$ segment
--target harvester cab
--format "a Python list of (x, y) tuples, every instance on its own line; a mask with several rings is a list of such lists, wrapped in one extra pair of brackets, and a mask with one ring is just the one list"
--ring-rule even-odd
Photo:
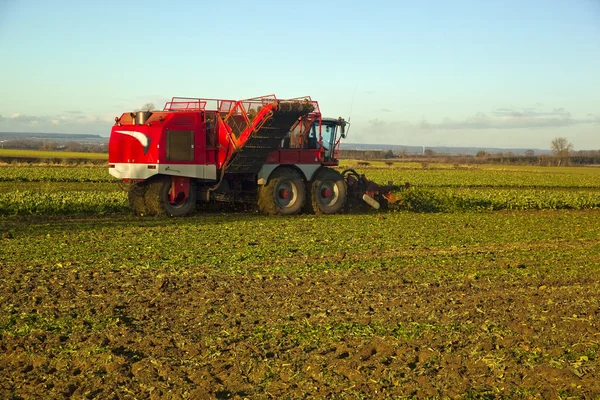
[(329, 118), (323, 118), (321, 125), (321, 143), (325, 152), (324, 158), (326, 162), (335, 161), (339, 150), (341, 139), (346, 138), (346, 128), (347, 122), (341, 117), (337, 119)]

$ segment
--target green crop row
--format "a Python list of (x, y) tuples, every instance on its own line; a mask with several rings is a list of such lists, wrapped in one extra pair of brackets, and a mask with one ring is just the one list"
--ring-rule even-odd
[(0, 194), (0, 216), (17, 215), (46, 215), (69, 214), (99, 214), (115, 212), (122, 212), (127, 210), (127, 195), (125, 191), (117, 192), (93, 192), (79, 191), (42, 193), (34, 191), (15, 191), (13, 192)]
[(511, 210), (573, 209), (587, 209), (600, 208), (600, 191), (570, 190), (556, 190), (546, 189), (542, 190), (526, 189), (414, 189), (398, 193), (399, 207), (406, 210), (421, 212), (441, 212)]
[(366, 175), (368, 179), (381, 184), (387, 184), (388, 181), (392, 181), (396, 184), (403, 184), (408, 181), (412, 186), (423, 187), (490, 187), (523, 188), (600, 188), (600, 170), (589, 168), (565, 168), (561, 171), (556, 169), (511, 169), (507, 170), (493, 169), (412, 169), (390, 168), (362, 168), (358, 167), (357, 171)]
[[(120, 269), (138, 274), (146, 270), (176, 273), (191, 268), (188, 272), (239, 273), (300, 271), (355, 268), (377, 270), (386, 264), (398, 268), (418, 265), (420, 269), (402, 271), (416, 276), (425, 272), (437, 278), (445, 256), (453, 258), (456, 264), (452, 267), (444, 265), (443, 269), (457, 278), (471, 272), (503, 274), (498, 270), (496, 257), (502, 257), (507, 263), (516, 259), (529, 263), (541, 262), (531, 251), (531, 242), (545, 243), (557, 248), (557, 253), (547, 254), (563, 261), (568, 258), (560, 249), (560, 240), (572, 241), (585, 248), (578, 256), (585, 260), (587, 249), (600, 250), (596, 244), (600, 214), (595, 211), (562, 211), (564, 218), (558, 218), (552, 213), (502, 213), (462, 213), (416, 214), (402, 213), (316, 216), (308, 215), (286, 218), (267, 217), (256, 214), (223, 214), (199, 215), (181, 219), (142, 218), (125, 215), (121, 218), (94, 216), (83, 217), (80, 223), (57, 224), (60, 218), (43, 218), (24, 224), (22, 219), (4, 219), (5, 231), (14, 230), (15, 236), (28, 239), (1, 242), (0, 246), (8, 246), (4, 262), (15, 264), (21, 263), (42, 264), (52, 259), (57, 263), (88, 264), (97, 268)], [(579, 265), (569, 261), (565, 267), (577, 270)], [(127, 245), (119, 247), (125, 237)], [(489, 267), (481, 271), (482, 263)], [(521, 271), (530, 274), (536, 270)]]
[(90, 192), (119, 192), (124, 190), (125, 184), (120, 181), (116, 180), (109, 182), (52, 182), (48, 181), (42, 182), (14, 182), (0, 181), (0, 193), (6, 193), (18, 191), (30, 191), (42, 193), (52, 193), (81, 192), (85, 191)]
[(37, 166), (2, 166), (0, 169), (0, 181), (11, 182), (109, 182), (117, 180), (109, 174), (107, 167), (76, 167), (54, 166), (47, 166), (43, 167)]
[(48, 151), (30, 150), (8, 149), (0, 149), (0, 157), (28, 159), (57, 159), (70, 160), (74, 159), (103, 160), (107, 160), (109, 156), (105, 153), (75, 152), (65, 151)]

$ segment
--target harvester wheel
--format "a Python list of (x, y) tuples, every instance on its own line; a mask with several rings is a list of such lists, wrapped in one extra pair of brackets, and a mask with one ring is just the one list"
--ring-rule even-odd
[(304, 181), (298, 172), (288, 168), (282, 168), (274, 172), (267, 184), (259, 188), (258, 205), (260, 210), (267, 215), (290, 215), (299, 213), (304, 204), (306, 191)]
[(188, 197), (183, 197), (183, 192), (180, 196), (176, 196), (176, 200), (171, 203), (170, 194), (172, 185), (172, 181), (171, 177), (164, 177), (155, 180), (148, 184), (145, 197), (145, 202), (148, 214), (160, 216), (165, 215), (178, 217), (187, 215), (194, 210), (196, 203), (196, 199), (197, 195), (194, 180), (190, 181), (189, 192)]
[(315, 178), (312, 182), (311, 189), (311, 194), (312, 208), (316, 214), (333, 214), (342, 210), (346, 202), (347, 192), (346, 183), (342, 175), (335, 170), (328, 168), (323, 168), (316, 174)]

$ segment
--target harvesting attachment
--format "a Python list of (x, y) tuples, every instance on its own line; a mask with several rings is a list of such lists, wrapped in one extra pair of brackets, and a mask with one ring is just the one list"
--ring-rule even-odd
[(345, 169), (342, 173), (346, 182), (348, 198), (348, 208), (358, 208), (365, 204), (375, 209), (386, 209), (388, 205), (399, 201), (392, 193), (393, 182), (389, 181), (387, 186), (382, 186), (366, 178), (365, 174), (359, 174), (353, 169)]

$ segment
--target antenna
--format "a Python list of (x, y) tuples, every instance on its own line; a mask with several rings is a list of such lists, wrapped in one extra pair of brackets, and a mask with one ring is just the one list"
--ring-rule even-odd
[(351, 116), (351, 114), (355, 97), (356, 91), (357, 90), (358, 82), (357, 82), (355, 86), (355, 88), (353, 94), (352, 99), (348, 116), (348, 122), (350, 122)]

